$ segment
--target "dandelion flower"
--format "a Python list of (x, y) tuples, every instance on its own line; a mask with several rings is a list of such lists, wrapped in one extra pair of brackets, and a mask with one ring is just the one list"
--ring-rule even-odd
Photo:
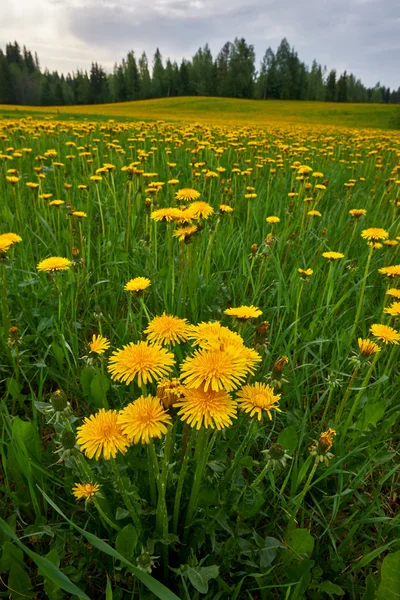
[(361, 232), (361, 236), (362, 238), (372, 242), (377, 242), (380, 240), (384, 240), (388, 238), (389, 237), (389, 233), (385, 230), (381, 228), (369, 228)]
[(261, 420), (263, 411), (266, 412), (270, 420), (272, 419), (271, 410), (275, 410), (281, 412), (278, 406), (281, 394), (274, 394), (274, 390), (267, 384), (257, 382), (253, 385), (245, 385), (238, 391), (237, 396), (238, 403), (241, 409), (250, 414), (250, 417), (257, 415), (258, 420)]
[(179, 379), (175, 378), (169, 379), (166, 378), (158, 381), (156, 395), (166, 409), (174, 405), (183, 395), (183, 387)]
[(199, 346), (202, 348), (209, 348), (213, 346), (228, 345), (232, 345), (237, 347), (245, 345), (243, 339), (238, 333), (232, 331), (228, 328), (223, 326), (217, 321), (213, 322), (203, 322), (197, 325), (189, 325), (187, 331), (188, 340), (189, 339), (193, 341), (194, 345)]
[(313, 269), (309, 268), (308, 269), (304, 269), (298, 268), (298, 270), (299, 274), (307, 278), (308, 277), (310, 277), (313, 273)]
[(189, 388), (196, 388), (203, 387), (205, 392), (210, 388), (214, 391), (218, 391), (224, 389), (228, 392), (238, 387), (249, 373), (253, 373), (256, 363), (261, 361), (261, 357), (254, 351), (254, 356), (243, 352), (243, 347), (235, 347), (231, 345), (224, 347), (197, 350), (192, 357), (187, 357), (181, 365), (181, 377), (185, 386)]
[(107, 338), (106, 338), (101, 335), (93, 335), (92, 340), (89, 344), (91, 352), (95, 353), (96, 354), (102, 354), (110, 347), (110, 343)]
[(325, 451), (325, 453), (330, 450), (333, 444), (333, 439), (336, 434), (335, 430), (331, 428), (328, 429), (328, 430), (322, 433), (321, 433), (320, 437), (318, 441), (319, 446)]
[(151, 285), (151, 280), (147, 278), (143, 277), (137, 277), (128, 281), (124, 288), (125, 291), (141, 293)]
[(396, 298), (400, 298), (400, 289), (395, 288), (391, 288), (386, 291), (386, 294)]
[(65, 201), (57, 199), (54, 200), (49, 202), (48, 205), (49, 206), (54, 206), (58, 208), (64, 204), (65, 204)]
[(365, 209), (351, 209), (350, 211), (349, 209), (349, 214), (354, 218), (360, 218), (361, 216), (365, 216), (367, 212)]
[(21, 243), (22, 239), (19, 235), (12, 232), (7, 232), (9, 233), (0, 234), (0, 242), (4, 240), (12, 245), (16, 243)]
[(333, 261), (344, 258), (344, 254), (340, 253), (341, 252), (327, 251), (329, 252), (324, 252), (322, 255), (323, 257), (329, 259), (327, 260)]
[(219, 207), (220, 212), (225, 213), (230, 213), (234, 212), (234, 208), (228, 205), (224, 204), (220, 204)]
[(224, 311), (224, 314), (234, 317), (239, 320), (243, 320), (244, 321), (250, 319), (256, 318), (262, 314), (262, 311), (258, 308), (252, 305), (248, 306), (242, 306), (235, 308), (229, 308)]
[(199, 192), (191, 188), (183, 188), (179, 190), (178, 190), (175, 196), (177, 200), (184, 201), (193, 201), (197, 200), (200, 196)]
[(72, 488), (72, 492), (76, 499), (86, 498), (86, 500), (90, 500), (99, 490), (100, 488), (99, 484), (93, 484), (89, 483), (83, 484), (75, 483), (75, 487)]
[(154, 438), (161, 438), (163, 434), (167, 434), (167, 425), (171, 424), (171, 418), (162, 406), (159, 399), (149, 395), (147, 397), (142, 396), (125, 407), (118, 415), (118, 423), (121, 427), (124, 434), (129, 440), (135, 444), (141, 443), (148, 444)]
[(183, 227), (181, 228), (177, 228), (173, 233), (173, 237), (177, 237), (180, 241), (184, 241), (189, 238), (193, 235), (198, 231), (198, 227), (196, 225), (192, 225), (192, 226)]
[(139, 386), (168, 375), (171, 370), (174, 363), (174, 358), (173, 354), (160, 346), (155, 344), (151, 345), (146, 342), (140, 342), (136, 344), (131, 343), (118, 350), (114, 351), (109, 360), (108, 370), (111, 374), (113, 380), (125, 382), (128, 386), (136, 377)]
[(378, 271), (382, 274), (392, 278), (396, 277), (400, 277), (400, 265), (394, 265), (392, 266), (384, 267), (379, 269)]
[(50, 257), (40, 262), (37, 266), (37, 271), (50, 272), (69, 270), (72, 265), (72, 263), (69, 259), (61, 257)]
[(153, 211), (151, 214), (151, 219), (157, 222), (162, 221), (170, 222), (176, 219), (179, 219), (182, 211), (178, 208), (164, 208)]
[(116, 410), (110, 410), (100, 409), (100, 411), (96, 414), (84, 419), (82, 426), (78, 427), (77, 432), (77, 442), (82, 452), (90, 459), (94, 457), (97, 461), (102, 454), (105, 460), (116, 457), (118, 451), (125, 453), (129, 445), (129, 441), (122, 432), (121, 426), (117, 423), (118, 413)]
[(87, 214), (85, 212), (81, 211), (74, 211), (73, 210), (72, 215), (79, 218), (86, 218), (87, 216)]
[(322, 215), (319, 211), (315, 210), (311, 210), (306, 213), (310, 216), (314, 216), (321, 217)]
[(219, 430), (232, 425), (232, 418), (236, 418), (236, 403), (225, 390), (216, 391), (210, 390), (206, 391), (202, 388), (194, 389), (183, 388), (184, 398), (175, 403), (175, 408), (179, 408), (178, 416), (189, 425), (199, 430), (203, 424), (207, 428), (217, 429)]
[(280, 222), (280, 218), (276, 216), (270, 216), (266, 218), (266, 222), (270, 224), (276, 224)]
[(393, 328), (389, 326), (382, 324), (373, 324), (370, 329), (371, 333), (385, 344), (392, 343), (397, 345), (400, 340), (400, 333)]
[(0, 237), (0, 254), (4, 254), (8, 251), (12, 244), (10, 240), (3, 238), (2, 240)]
[(374, 342), (368, 339), (366, 339), (358, 338), (358, 345), (360, 354), (365, 357), (369, 357), (375, 354), (381, 350), (381, 348)]
[(202, 201), (197, 201), (189, 205), (188, 209), (187, 209), (192, 216), (192, 218), (199, 219), (197, 218), (202, 218), (206, 219), (214, 213), (214, 210), (212, 206), (206, 202)]
[(175, 316), (167, 315), (164, 311), (163, 315), (156, 317), (150, 321), (144, 332), (147, 336), (148, 341), (152, 343), (154, 342), (162, 345), (175, 344), (187, 341), (187, 334), (186, 332), (188, 323), (187, 320)]
[(385, 313), (390, 315), (393, 316), (399, 317), (400, 315), (400, 302), (394, 302), (392, 305), (384, 310)]

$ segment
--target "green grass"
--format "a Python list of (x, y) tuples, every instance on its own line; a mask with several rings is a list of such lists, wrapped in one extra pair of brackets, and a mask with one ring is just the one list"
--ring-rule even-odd
[[(371, 337), (370, 325), (381, 322), (399, 330), (399, 320), (383, 312), (396, 299), (384, 293), (399, 285), (399, 278), (386, 281), (379, 268), (399, 264), (399, 244), (371, 250), (360, 231), (370, 227), (383, 227), (394, 242), (400, 235), (398, 152), (399, 140), (396, 132), (356, 132), (330, 127), (309, 128), (247, 121), (247, 112), (237, 123), (201, 124), (63, 121), (3, 119), (0, 123), (0, 233), (14, 232), (23, 238), (1, 255), (0, 401), (0, 511), (7, 524), (0, 520), (0, 575), (14, 597), (63, 598), (149, 599), (264, 600), (396, 598), (400, 542), (397, 504), (399, 441), (399, 345), (380, 343), (381, 351), (368, 362), (359, 357), (357, 338)], [(112, 461), (87, 459), (73, 443), (82, 419), (104, 408), (119, 410), (143, 394), (157, 394), (157, 385), (112, 381), (107, 369), (110, 351), (143, 339), (148, 322), (165, 311), (194, 323), (217, 320), (243, 337), (245, 345), (260, 354), (261, 361), (244, 383), (268, 383), (279, 397), (280, 412), (273, 409), (259, 421), (241, 410), (225, 430), (189, 430), (173, 408), (169, 412), (175, 427), (149, 447), (138, 443)], [(150, 214), (158, 208), (176, 207), (175, 190), (185, 187), (194, 187), (215, 211), (208, 219), (194, 220), (199, 230), (184, 243), (172, 235), (179, 225), (155, 222)], [(74, 263), (69, 271), (52, 275), (37, 272), (37, 263), (50, 256), (66, 257)], [(76, 502), (71, 492), (75, 483), (99, 482), (102, 493), (91, 502)], [(228, 306), (256, 305), (263, 315), (243, 324), (224, 314)], [(316, 440), (331, 427), (338, 432), (326, 460), (315, 459)], [(148, 277), (152, 283), (143, 296), (128, 295), (123, 286), (136, 276)], [(108, 337), (112, 349), (100, 357), (89, 353), (93, 333)], [(195, 350), (187, 341), (171, 349), (177, 362), (171, 375), (180, 376), (179, 364)], [(103, 164), (116, 166), (96, 184), (90, 178)], [(344, 258), (331, 263), (321, 255), (328, 250), (344, 253)], [(63, 390), (64, 411), (54, 411), (57, 389)], [(367, 215), (356, 221), (348, 213), (353, 208), (366, 209)], [(158, 193), (148, 191), (149, 181), (165, 182)], [(312, 169), (303, 181), (296, 170), (302, 164)], [(43, 193), (65, 202), (57, 209)], [(281, 373), (275, 363), (284, 355), (288, 360)], [(6, 179), (15, 169), (20, 179), (14, 185)], [(219, 204), (229, 204), (235, 212), (221, 214)], [(305, 282), (298, 268), (314, 270)], [(267, 224), (266, 216), (279, 216), (279, 224)], [(71, 215), (74, 209), (88, 214), (80, 220)], [(37, 181), (41, 187), (32, 191), (24, 184)], [(219, 178), (205, 176), (222, 168)], [(312, 208), (322, 216), (307, 215)]]
[(397, 105), (336, 103), (292, 101), (265, 101), (199, 97), (180, 97), (174, 98), (129, 102), (101, 105), (91, 105), (71, 107), (20, 107), (0, 106), (0, 113), (5, 116), (38, 115), (45, 113), (63, 119), (74, 118), (105, 118), (157, 120), (161, 119), (182, 121), (219, 122), (222, 117), (224, 122), (233, 122), (265, 126), (277, 124), (323, 125), (362, 128), (392, 129), (399, 109)]

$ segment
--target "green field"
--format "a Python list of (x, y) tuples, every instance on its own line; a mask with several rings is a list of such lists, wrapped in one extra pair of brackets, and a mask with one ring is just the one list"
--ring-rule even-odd
[(84, 117), (93, 118), (105, 117), (112, 118), (155, 120), (161, 119), (179, 121), (222, 122), (251, 125), (288, 124), (311, 125), (327, 125), (349, 127), (391, 129), (399, 119), (398, 114), (400, 109), (397, 105), (336, 103), (270, 100), (265, 101), (201, 97), (180, 97), (173, 98), (98, 105), (50, 107), (29, 107), (0, 105), (0, 115), (11, 117), (20, 117), (27, 114), (49, 114), (63, 119), (71, 117), (80, 118)]

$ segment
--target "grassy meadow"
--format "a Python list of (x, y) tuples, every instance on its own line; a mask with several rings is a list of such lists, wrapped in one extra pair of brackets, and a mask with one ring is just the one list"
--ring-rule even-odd
[(400, 137), (387, 127), (391, 106), (259, 102), (187, 98), (68, 109), (68, 115), (54, 109), (4, 107), (0, 124), (0, 262), (1, 325), (0, 332), (0, 598), (199, 600), (397, 599), (400, 586), (399, 485), (400, 359)]
[(35, 114), (53, 115), (57, 118), (67, 119), (87, 117), (92, 119), (105, 118), (151, 120), (185, 121), (219, 125), (222, 121), (235, 126), (239, 123), (251, 126), (273, 126), (277, 124), (320, 125), (363, 128), (400, 129), (399, 106), (394, 104), (355, 104), (351, 103), (267, 100), (268, 101), (205, 97), (177, 97), (97, 105), (48, 107), (32, 107), (0, 105), (0, 114), (13, 118)]

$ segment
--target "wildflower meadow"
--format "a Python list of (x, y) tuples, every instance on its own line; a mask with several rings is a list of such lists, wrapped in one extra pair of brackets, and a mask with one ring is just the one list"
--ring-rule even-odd
[(0, 352), (0, 597), (11, 598), (138, 600), (281, 600), (347, 598), (354, 600), (398, 600), (400, 583), (399, 493), (400, 349), (400, 137), (395, 131), (249, 121), (177, 122), (47, 117), (43, 115), (0, 118), (0, 283), (1, 305)]

